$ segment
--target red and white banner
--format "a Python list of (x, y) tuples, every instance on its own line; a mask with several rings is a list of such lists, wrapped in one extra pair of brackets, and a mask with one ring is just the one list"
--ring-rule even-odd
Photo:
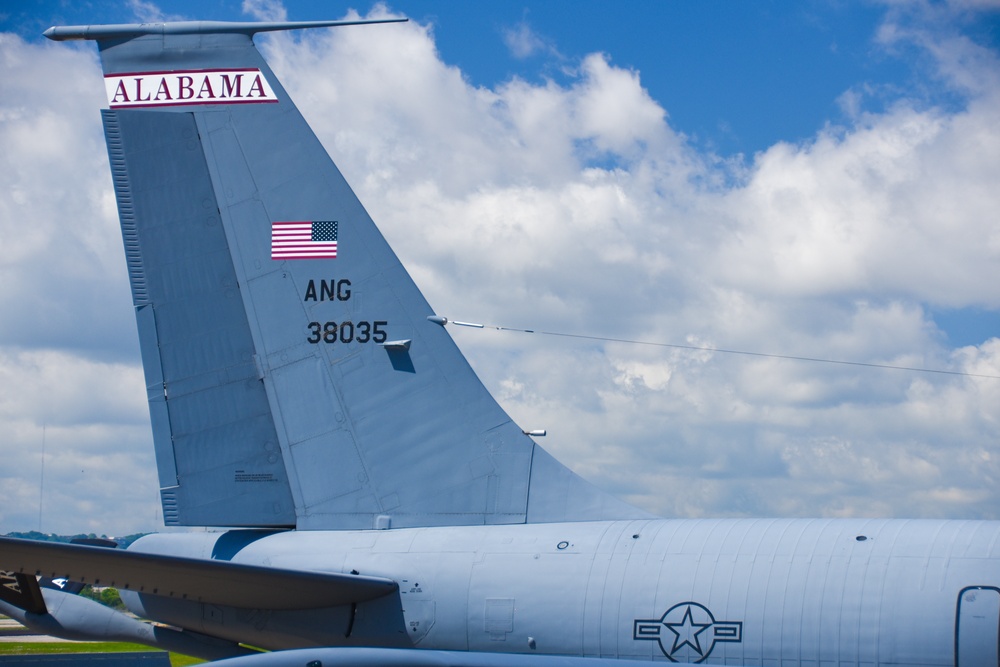
[(266, 78), (259, 69), (227, 69), (223, 70), (205, 70), (133, 73), (105, 75), (105, 84), (110, 108), (245, 103), (278, 102), (277, 98)]

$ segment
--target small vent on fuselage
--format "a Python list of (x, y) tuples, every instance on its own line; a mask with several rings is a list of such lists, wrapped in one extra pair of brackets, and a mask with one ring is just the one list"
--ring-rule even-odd
[(167, 526), (176, 525), (180, 525), (179, 520), (179, 510), (176, 492), (177, 487), (166, 488), (160, 490), (164, 524)]

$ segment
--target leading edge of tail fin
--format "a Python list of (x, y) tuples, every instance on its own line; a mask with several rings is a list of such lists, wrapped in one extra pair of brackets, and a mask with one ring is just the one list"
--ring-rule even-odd
[(552, 458), (519, 429), (488, 393), (253, 44), (255, 31), (306, 27), (302, 24), (184, 24), (50, 29), (52, 36), (98, 40), (110, 108), (102, 112), (138, 325), (165, 521), (168, 525), (281, 526), (308, 529), (374, 528), (640, 518), (649, 516), (588, 484)]

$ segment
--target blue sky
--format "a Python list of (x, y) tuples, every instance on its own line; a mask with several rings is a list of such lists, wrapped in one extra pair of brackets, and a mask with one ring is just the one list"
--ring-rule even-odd
[[(890, 51), (876, 47), (875, 38), (888, 10), (879, 2), (730, 2), (723, 0), (700, 2), (608, 2), (604, 0), (551, 0), (539, 3), (402, 1), (385, 3), (389, 10), (433, 26), (435, 42), (444, 62), (459, 67), (472, 85), (491, 87), (517, 76), (531, 82), (566, 81), (576, 65), (587, 53), (604, 52), (615, 66), (637, 71), (650, 95), (666, 109), (671, 126), (702, 149), (724, 158), (749, 157), (779, 142), (804, 143), (826, 126), (850, 123), (842, 97), (845, 91), (862, 89), (864, 110), (878, 112), (894, 102), (903, 90), (927, 105), (961, 105), (963, 100), (939, 80), (922, 49), (901, 42)], [(74, 24), (128, 22), (151, 11), (180, 17), (214, 20), (248, 20), (241, 2), (173, 2), (156, 5), (137, 2), (77, 3), (38, 1), (12, 4), (1, 13), (0, 28), (34, 40), (52, 23)], [(1000, 331), (1000, 313), (996, 309), (937, 307), (931, 312), (936, 323), (954, 345), (975, 344)], [(954, 12), (952, 27), (995, 50), (1000, 42), (1000, 11)], [(371, 5), (301, 1), (286, 5), (290, 20), (310, 20), (339, 15), (350, 8), (365, 12)], [(514, 34), (524, 37), (521, 53), (511, 45)]]
[[(723, 155), (761, 151), (778, 141), (806, 141), (826, 124), (845, 121), (837, 99), (846, 89), (861, 83), (878, 91), (867, 103), (876, 105), (892, 99), (892, 90), (925, 88), (930, 102), (948, 93), (933, 86), (919, 50), (903, 46), (891, 54), (880, 52), (872, 43), (887, 10), (877, 2), (731, 2), (724, 0), (697, 2), (609, 2), (605, 0), (550, 0), (533, 3), (503, 2), (444, 2), (429, 0), (402, 0), (384, 3), (391, 11), (434, 26), (435, 42), (443, 60), (460, 68), (473, 85), (491, 87), (516, 75), (531, 81), (566, 78), (561, 74), (588, 53), (605, 52), (616, 66), (639, 71), (644, 88), (667, 109), (673, 126), (700, 144)], [(12, 3), (2, 11), (1, 28), (35, 40), (52, 22), (70, 24), (134, 21), (142, 3), (115, 2), (89, 3), (31, 1)], [(162, 2), (158, 6), (164, 14), (210, 20), (248, 20), (240, 2)], [(311, 20), (339, 16), (350, 7), (364, 13), (375, 3), (288, 2), (288, 19)], [(1000, 11), (978, 13), (955, 19), (964, 32), (995, 48), (1000, 41)], [(530, 54), (513, 54), (505, 35), (526, 26), (537, 42)]]
[[(94, 45), (49, 43), (39, 33), (52, 25), (172, 19), (249, 20), (286, 13), (292, 21), (392, 13), (412, 18), (405, 26), (354, 28), (259, 40), (262, 51), (434, 307), (453, 319), (600, 336), (1000, 376), (1000, 2), (940, 2), (395, 2), (381, 7), (313, 2), (143, 2), (28, 2), (0, 7), (0, 207), (0, 240), (10, 249), (0, 261), (0, 472), (0, 532), (36, 528), (114, 532), (156, 529), (158, 521), (151, 443), (132, 314), (98, 111), (105, 104)], [(550, 430), (544, 446), (582, 475), (646, 509), (667, 516), (929, 516), (1000, 518), (1000, 379), (867, 369), (456, 329), (452, 334), (490, 390), (520, 425)], [(127, 495), (94, 479), (132, 479)], [(39, 490), (44, 430), (46, 491)]]

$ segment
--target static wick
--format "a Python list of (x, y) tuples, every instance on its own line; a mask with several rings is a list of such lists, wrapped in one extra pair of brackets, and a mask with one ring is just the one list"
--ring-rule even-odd
[(462, 321), (450, 320), (446, 317), (437, 315), (432, 315), (425, 318), (429, 321), (444, 326), (450, 323), (455, 325), (476, 328), (485, 328), (485, 324), (466, 322)]

